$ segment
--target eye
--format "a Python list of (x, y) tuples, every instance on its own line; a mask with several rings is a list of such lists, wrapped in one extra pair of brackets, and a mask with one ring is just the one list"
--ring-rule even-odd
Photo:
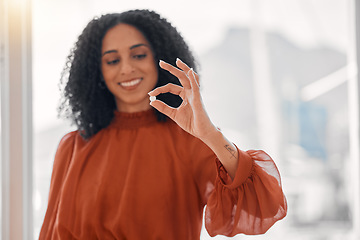
[(138, 59), (142, 59), (146, 57), (148, 55), (144, 54), (137, 54), (139, 55), (134, 55), (133, 58)]
[(118, 63), (119, 61), (119, 59), (114, 59), (116, 60), (108, 61), (107, 60), (107, 64), (110, 65), (114, 65)]

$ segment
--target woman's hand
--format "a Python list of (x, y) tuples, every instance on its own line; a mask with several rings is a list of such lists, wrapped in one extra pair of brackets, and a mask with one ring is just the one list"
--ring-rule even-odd
[[(160, 60), (160, 67), (168, 71), (179, 79), (182, 86), (180, 86), (173, 84), (169, 84), (155, 89), (149, 93), (151, 101), (150, 104), (155, 108), (169, 117), (179, 125), (183, 129), (194, 136), (202, 140), (205, 144), (209, 146), (216, 155), (228, 172), (231, 178), (234, 179), (238, 163), (238, 152), (236, 147), (228, 140), (222, 134), (211, 122), (205, 110), (201, 97), (199, 89), (199, 78), (197, 74), (184, 63), (180, 60), (178, 58), (176, 62), (177, 68)], [(163, 102), (158, 100), (153, 100), (153, 97), (165, 92), (169, 92), (180, 96), (184, 102), (177, 108), (170, 107)]]
[(169, 84), (157, 88), (150, 92), (149, 93), (150, 97), (159, 95), (159, 94), (169, 92), (178, 95), (182, 98), (183, 102), (177, 109), (169, 106), (163, 102), (158, 100), (154, 100), (149, 103), (156, 109), (166, 115), (174, 121), (183, 129), (194, 136), (203, 140), (218, 132), (214, 125), (211, 122), (205, 110), (200, 93), (199, 86), (199, 77), (195, 72), (179, 59), (176, 62), (177, 67), (171, 65), (163, 61), (159, 63), (160, 67), (168, 71), (179, 79), (182, 86), (180, 86), (173, 84)]

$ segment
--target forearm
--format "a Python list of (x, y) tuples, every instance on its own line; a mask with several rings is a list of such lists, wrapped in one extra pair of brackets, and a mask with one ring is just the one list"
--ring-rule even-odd
[(215, 129), (209, 133), (206, 137), (200, 139), (216, 154), (216, 155), (227, 171), (229, 175), (232, 179), (234, 179), (238, 164), (238, 153), (237, 149), (219, 130)]

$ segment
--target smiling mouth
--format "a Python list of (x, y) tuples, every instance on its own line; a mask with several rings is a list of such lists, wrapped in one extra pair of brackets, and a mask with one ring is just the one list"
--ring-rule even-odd
[(136, 79), (128, 81), (118, 83), (118, 85), (119, 85), (125, 88), (131, 88), (138, 85), (143, 79), (144, 78), (139, 78), (137, 79)]

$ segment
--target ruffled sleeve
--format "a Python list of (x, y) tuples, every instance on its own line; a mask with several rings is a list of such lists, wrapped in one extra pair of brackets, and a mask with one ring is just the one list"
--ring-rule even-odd
[(52, 237), (47, 234), (51, 234), (53, 226), (55, 222), (57, 209), (59, 198), (59, 193), (61, 190), (63, 181), (67, 172), (73, 153), (75, 138), (78, 132), (70, 132), (63, 137), (60, 142), (58, 148), (56, 152), (50, 186), (47, 210), (41, 230), (40, 234), (39, 239), (48, 239)]
[(277, 221), (285, 217), (287, 210), (287, 202), (282, 190), (280, 175), (278, 170), (274, 162), (269, 155), (263, 151), (251, 150), (246, 152), (238, 150), (239, 156), (239, 165), (234, 179), (232, 180), (221, 163), (217, 159), (217, 177), (215, 183), (215, 187), (208, 199), (205, 215), (205, 226), (210, 236), (220, 235), (233, 236), (240, 233), (251, 235), (264, 233)]

